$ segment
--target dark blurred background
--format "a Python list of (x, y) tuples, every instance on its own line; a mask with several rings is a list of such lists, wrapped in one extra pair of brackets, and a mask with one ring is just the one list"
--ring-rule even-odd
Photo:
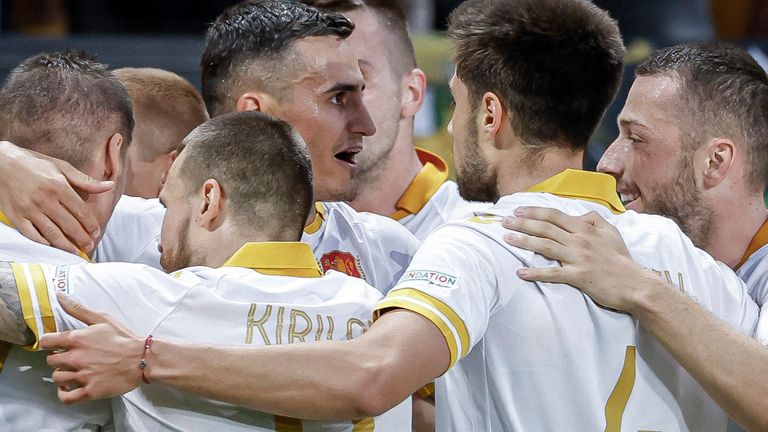
[[(0, 79), (25, 58), (39, 52), (62, 49), (66, 47), (83, 49), (113, 67), (136, 66), (157, 67), (173, 71), (185, 77), (199, 87), (198, 62), (206, 26), (227, 7), (237, 2), (233, 0), (143, 0), (121, 1), (87, 0), (0, 0)], [(617, 134), (615, 119), (622, 105), (632, 79), (634, 67), (656, 48), (686, 41), (726, 40), (747, 48), (764, 67), (768, 65), (768, 0), (593, 0), (597, 5), (609, 11), (618, 21), (628, 48), (627, 68), (624, 86), (589, 147), (585, 162), (588, 168), (593, 168), (605, 148)], [(450, 45), (443, 36), (447, 16), (461, 0), (410, 0), (408, 13), (420, 64), (427, 74), (430, 86), (427, 103), (417, 119), (416, 131), (420, 144), (449, 157), (451, 142), (444, 127), (450, 115), (447, 82), (452, 73)]]

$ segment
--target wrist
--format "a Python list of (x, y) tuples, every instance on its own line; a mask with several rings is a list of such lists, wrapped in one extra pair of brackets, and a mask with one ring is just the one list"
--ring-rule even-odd
[(666, 292), (671, 291), (669, 286), (656, 274), (652, 271), (648, 269), (641, 269), (629, 282), (633, 287), (631, 296), (629, 296), (627, 306), (624, 310), (639, 319), (651, 315), (658, 310), (661, 302), (663, 302), (663, 296)]

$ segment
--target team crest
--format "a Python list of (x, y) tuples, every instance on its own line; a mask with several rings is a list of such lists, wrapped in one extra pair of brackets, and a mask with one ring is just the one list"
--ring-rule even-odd
[(324, 272), (329, 270), (333, 270), (347, 274), (347, 275), (359, 278), (364, 278), (357, 261), (356, 257), (350, 253), (336, 250), (322, 255), (320, 262)]

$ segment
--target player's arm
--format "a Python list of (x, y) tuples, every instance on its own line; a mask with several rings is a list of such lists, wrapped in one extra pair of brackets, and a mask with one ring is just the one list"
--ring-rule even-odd
[[(163, 340), (154, 340), (146, 358), (148, 365), (144, 372), (151, 383), (163, 383), (187, 392), (285, 416), (321, 420), (360, 418), (375, 416), (389, 409), (444, 372), (449, 366), (449, 350), (444, 336), (432, 322), (410, 311), (395, 309), (385, 314), (363, 335), (351, 341), (341, 342), (330, 341), (259, 347), (210, 346)], [(72, 391), (59, 390), (59, 397), (67, 403), (119, 395), (140, 384), (143, 372), (138, 367), (144, 348), (145, 339), (133, 335), (114, 321), (88, 309), (64, 300), (62, 304), (72, 316), (94, 325), (82, 330), (45, 336), (41, 344), (48, 349), (63, 348), (68, 351), (49, 355), (49, 364), (56, 369), (52, 378), (60, 386), (78, 387)]]
[(35, 342), (35, 336), (32, 331), (28, 328), (24, 320), (21, 302), (15, 278), (10, 263), (0, 263), (0, 340), (19, 345), (27, 345)]
[(7, 141), (0, 141), (0, 187), (5, 191), (14, 192), (0, 194), (0, 209), (14, 226), (24, 235), (32, 240), (74, 253), (80, 249), (90, 252), (101, 234), (97, 220), (90, 212), (78, 192), (85, 194), (94, 194), (108, 191), (115, 185), (111, 182), (96, 181), (76, 169), (66, 162), (31, 151), (22, 149)]
[(677, 289), (673, 289), (650, 271), (640, 268), (631, 258), (618, 232), (597, 214), (592, 213), (576, 218), (553, 209), (533, 208), (521, 208), (515, 217), (505, 220), (504, 225), (518, 232), (509, 234), (506, 239), (509, 244), (539, 253), (560, 261), (563, 266), (544, 269), (524, 268), (517, 273), (522, 279), (571, 284), (581, 289), (597, 302), (608, 307), (629, 312), (693, 375), (715, 401), (736, 421), (750, 430), (768, 431), (768, 348), (733, 329), (697, 304)]

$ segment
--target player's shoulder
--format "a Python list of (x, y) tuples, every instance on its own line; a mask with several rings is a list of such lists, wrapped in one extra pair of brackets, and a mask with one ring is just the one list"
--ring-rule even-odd
[(388, 243), (403, 244), (413, 243), (418, 245), (418, 241), (413, 234), (399, 223), (391, 218), (368, 212), (359, 212), (347, 204), (342, 202), (329, 202), (323, 203), (326, 213), (326, 223), (334, 225), (345, 225), (351, 230), (370, 239), (385, 241)]
[(87, 262), (86, 260), (77, 255), (46, 245), (36, 242), (27, 238), (16, 229), (0, 223), (0, 260), (5, 261), (28, 262), (54, 264), (74, 264)]
[(428, 205), (432, 207), (439, 212), (445, 221), (449, 221), (471, 215), (472, 213), (489, 209), (493, 204), (489, 202), (469, 201), (464, 199), (460, 194), (458, 186), (456, 182), (449, 180), (442, 184), (436, 192), (430, 199)]

